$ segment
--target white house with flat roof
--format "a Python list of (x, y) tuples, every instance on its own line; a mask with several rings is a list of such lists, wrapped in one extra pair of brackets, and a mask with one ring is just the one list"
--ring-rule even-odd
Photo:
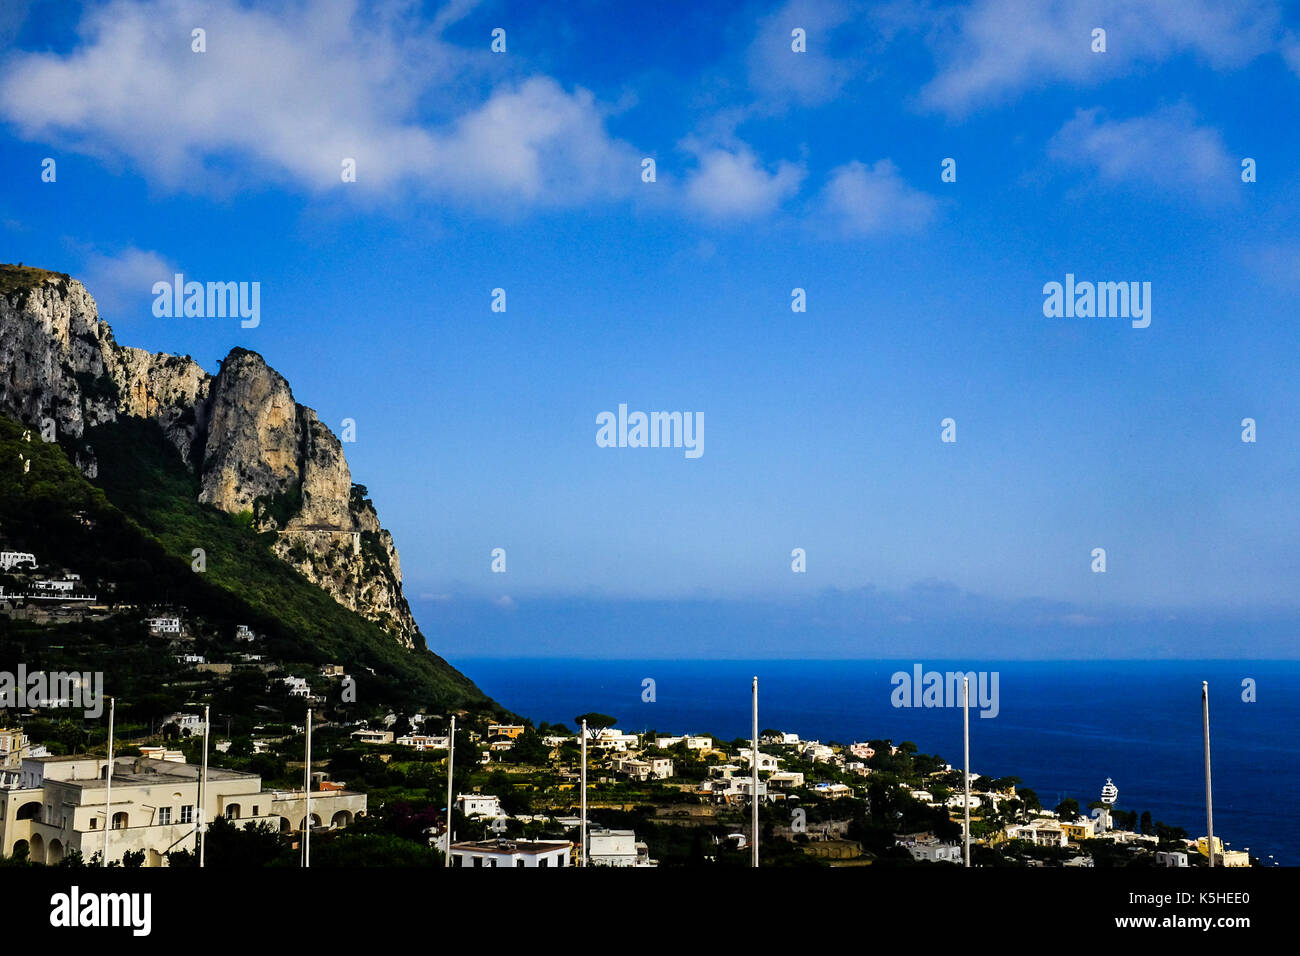
[(503, 815), (499, 797), (493, 795), (477, 794), (459, 794), (456, 800), (457, 807), (466, 817), (483, 816), (495, 818)]
[(573, 844), (568, 841), (545, 841), (499, 840), (455, 843), (450, 847), (451, 863), (452, 867), (475, 868), (528, 868), (569, 867)]
[[(765, 753), (760, 750), (758, 754), (758, 770), (763, 771), (775, 771), (779, 769), (780, 760), (777, 756)], [(752, 748), (738, 750), (735, 758), (747, 767), (751, 766), (754, 760)]]
[(707, 753), (713, 749), (713, 741), (711, 737), (705, 736), (698, 736), (687, 735), (683, 736), (664, 736), (655, 738), (655, 747), (665, 749), (675, 746), (683, 742), (688, 750), (696, 750)]
[(388, 730), (375, 730), (366, 728), (355, 731), (350, 736), (360, 743), (379, 745), (393, 743), (394, 741), (394, 735), (392, 731)]
[(203, 735), (203, 720), (201, 715), (176, 712), (168, 715), (162, 721), (163, 726), (174, 724), (182, 735)]
[(648, 846), (643, 842), (638, 842), (634, 830), (593, 829), (588, 832), (588, 864), (593, 866), (636, 867), (648, 867), (656, 865), (649, 857)]
[[(113, 760), (111, 795), (107, 783), (109, 765), (105, 757), (81, 756), (24, 758), (18, 789), (0, 792), (0, 854), (25, 853), (32, 862), (54, 864), (75, 849), (88, 861), (94, 853), (103, 851), (107, 829), (109, 861), (120, 860), (127, 851), (144, 851), (146, 866), (165, 866), (167, 851), (194, 848), (197, 823), (220, 816), (245, 826), (267, 823), (283, 834), (302, 830), (308, 824), (305, 793), (262, 791), (260, 775), (209, 767), (204, 802), (200, 805), (200, 766), (142, 757), (124, 757)], [(332, 790), (311, 793), (311, 827), (345, 827), (366, 810), (366, 795)]]

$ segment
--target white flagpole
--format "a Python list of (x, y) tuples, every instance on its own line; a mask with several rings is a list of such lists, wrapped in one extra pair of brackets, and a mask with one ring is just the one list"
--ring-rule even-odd
[(455, 731), (456, 721), (454, 714), (450, 720), (449, 743), (448, 772), (445, 847), (445, 854), (444, 867), (451, 867), (452, 823), (453, 793), (454, 757)]
[(963, 677), (963, 712), (964, 734), (964, 778), (965, 782), (964, 791), (964, 822), (965, 826), (964, 837), (964, 867), (970, 867), (970, 776), (969, 743), (969, 677)]
[(204, 734), (199, 804), (196, 823), (199, 836), (199, 867), (205, 867), (206, 833), (206, 799), (209, 739), (210, 733), (210, 706), (205, 704), (204, 709)]
[(754, 675), (752, 685), (752, 729), (753, 733), (752, 746), (752, 867), (759, 867), (759, 767), (758, 692), (758, 678)]
[(112, 825), (111, 802), (111, 786), (113, 771), (113, 745), (115, 698), (110, 698), (110, 711), (107, 755), (105, 820), (104, 843), (102, 866), (107, 867), (109, 855), (109, 838)]
[(1208, 694), (1208, 682), (1203, 680), (1202, 685), (1204, 752), (1207, 826), (1207, 848), (1210, 868), (1215, 865), (1215, 850), (1213, 824), (1209, 717)]
[(312, 709), (308, 708), (306, 714), (305, 737), (305, 798), (306, 816), (305, 821), (303, 867), (310, 867), (311, 801), (311, 786), (312, 780), (311, 757), (311, 737)]
[(584, 718), (581, 725), (582, 744), (581, 749), (581, 767), (580, 786), (581, 790), (580, 813), (580, 835), (579, 866), (584, 868), (587, 864), (587, 766), (587, 722)]
[(456, 717), (452, 714), (451, 723), (451, 730), (447, 735), (447, 851), (442, 858), (442, 866), (451, 866), (451, 799), (452, 795), (451, 780), (455, 775), (456, 759)]

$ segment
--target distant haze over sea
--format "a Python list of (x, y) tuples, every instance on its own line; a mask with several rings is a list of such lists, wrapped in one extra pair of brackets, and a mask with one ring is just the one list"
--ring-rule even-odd
[(890, 657), (898, 654), (1005, 659), (1136, 659), (1253, 657), (1275, 659), (1296, 658), (1300, 613), (1293, 609), (1179, 608), (1129, 607), (1099, 600), (1094, 606), (1040, 599), (1006, 600), (969, 592), (943, 582), (923, 582), (898, 591), (867, 587), (850, 590), (825, 589), (812, 595), (750, 598), (635, 598), (596, 596), (529, 596), (504, 590), (494, 596), (437, 593), (407, 584), (414, 613), (435, 652), (446, 656), (629, 658), (761, 658), (816, 659)]

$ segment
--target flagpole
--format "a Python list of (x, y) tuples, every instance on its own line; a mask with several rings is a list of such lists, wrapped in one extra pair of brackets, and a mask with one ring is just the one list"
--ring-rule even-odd
[(1202, 686), (1204, 753), (1206, 800), (1207, 832), (1207, 846), (1209, 862), (1209, 866), (1213, 867), (1215, 863), (1215, 852), (1213, 822), (1211, 772), (1208, 690), (1208, 681), (1203, 681)]
[(110, 713), (107, 752), (105, 822), (103, 859), (101, 865), (107, 868), (109, 853), (109, 837), (112, 826), (111, 803), (111, 786), (113, 771), (113, 745), (115, 698), (110, 698)]
[(206, 800), (209, 738), (210, 734), (210, 705), (204, 704), (204, 733), (200, 787), (200, 801), (196, 823), (199, 836), (199, 867), (205, 867), (206, 835)]
[(969, 742), (969, 677), (963, 677), (964, 770), (964, 825), (964, 865), (969, 868), (971, 864), (970, 859), (970, 773)]
[(581, 790), (580, 811), (580, 834), (579, 867), (586, 867), (587, 863), (587, 739), (587, 721), (583, 718), (581, 726), (582, 743), (581, 748), (581, 769), (580, 786)]
[(455, 730), (456, 720), (454, 714), (450, 721), (448, 766), (447, 803), (445, 827), (445, 852), (444, 867), (451, 867), (452, 820)]
[(759, 742), (758, 717), (758, 678), (754, 675), (752, 683), (752, 807), (752, 867), (759, 868), (759, 753), (758, 746)]
[(303, 867), (310, 867), (311, 801), (311, 784), (312, 780), (311, 759), (311, 735), (312, 711), (309, 707), (306, 713), (305, 736), (305, 800), (306, 814), (305, 821)]

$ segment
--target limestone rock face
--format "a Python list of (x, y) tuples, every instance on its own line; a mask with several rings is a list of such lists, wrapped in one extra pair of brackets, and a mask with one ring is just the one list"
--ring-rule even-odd
[[(383, 529), (363, 487), (353, 484), (340, 441), (311, 409), (297, 403), (287, 382), (255, 352), (234, 348), (213, 377), (192, 359), (119, 346), (83, 284), (64, 275), (0, 265), (0, 411), (37, 428), (52, 420), (59, 436), (83, 437), (86, 429), (125, 416), (154, 420), (200, 482), (199, 500), (229, 513), (252, 512), (256, 528), (277, 533), (273, 552), (340, 603), (382, 626), (408, 648), (422, 637), (402, 591), (400, 561), (390, 533)], [(89, 478), (95, 476), (94, 450), (86, 446), (77, 451), (77, 464)]]
[(252, 511), (259, 498), (281, 496), (294, 491), (300, 479), (298, 459), (300, 441), (298, 409), (287, 382), (255, 353), (236, 348), (224, 360), (207, 399), (207, 433), (200, 472), (201, 484), (199, 500), (231, 513)]
[(80, 283), (52, 273), (51, 277), (26, 289), (0, 296), (0, 405), (20, 420), (39, 427), (44, 420), (54, 421), (59, 434), (81, 437), (86, 426), (114, 420), (117, 397), (103, 361), (104, 340), (112, 334), (100, 323), (95, 302)]
[(206, 398), (213, 378), (191, 358), (151, 353), (138, 348), (118, 347), (111, 355), (110, 375), (119, 386), (118, 410), (125, 415), (156, 420), (169, 440), (176, 446), (183, 460), (193, 468), (199, 463), (194, 460), (196, 438), (206, 433)]

